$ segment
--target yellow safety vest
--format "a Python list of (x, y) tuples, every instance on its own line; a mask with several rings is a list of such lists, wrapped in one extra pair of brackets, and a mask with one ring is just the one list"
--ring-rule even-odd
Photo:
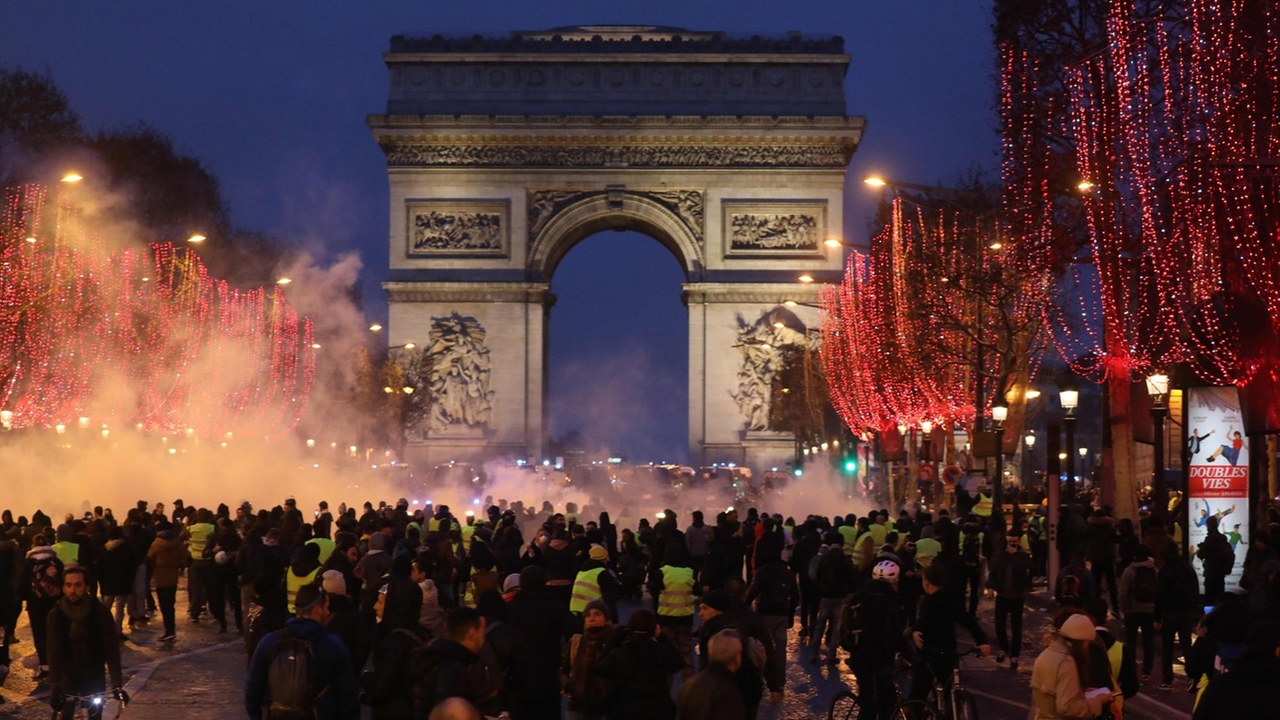
[(52, 545), (51, 548), (62, 563), (64, 567), (72, 565), (78, 564), (78, 559), (80, 547), (78, 543), (67, 541), (60, 541)]
[(188, 546), (191, 558), (194, 560), (204, 560), (203, 554), (209, 538), (215, 531), (215, 526), (208, 523), (195, 523), (188, 528)]
[(465, 552), (469, 552), (471, 547), (472, 538), (475, 532), (475, 527), (471, 525), (461, 527), (462, 546)]
[(569, 608), (572, 613), (579, 614), (585, 612), (587, 604), (593, 601), (603, 599), (599, 583), (599, 576), (606, 570), (602, 567), (588, 570), (580, 571), (576, 576), (572, 591), (571, 600)]
[(877, 548), (883, 545), (887, 536), (887, 528), (883, 525), (873, 523), (869, 527), (869, 531), (873, 538), (874, 543)]
[(476, 607), (473, 590), (473, 578), (477, 571), (476, 567), (471, 567), (469, 571), (468, 578), (465, 588), (463, 602), (464, 607), (472, 608)]
[(991, 517), (993, 510), (993, 502), (990, 496), (980, 492), (978, 496), (978, 500), (973, 509), (973, 514), (984, 517)]
[(874, 541), (874, 536), (868, 531), (858, 536), (854, 546), (854, 550), (852, 554), (852, 561), (856, 569), (862, 569), (863, 565), (870, 560), (869, 556), (874, 556), (875, 549), (874, 544), (869, 553), (865, 548), (864, 540), (870, 538)]
[[(1123, 653), (1124, 647), (1123, 643), (1119, 641), (1115, 641), (1107, 651), (1108, 658), (1111, 671), (1111, 676), (1114, 688), (1119, 689), (1119, 676), (1123, 660)], [(1122, 708), (1124, 700), (1123, 695), (1118, 695), (1115, 699), (1117, 705)]]
[(846, 555), (852, 557), (855, 551), (855, 545), (857, 537), (857, 532), (855, 527), (848, 525), (842, 525), (837, 529), (843, 540), (843, 550)]
[(305, 576), (297, 576), (291, 570), (287, 571), (287, 595), (288, 611), (292, 614), (296, 613), (296, 597), (300, 588), (311, 583), (318, 573), (320, 568), (317, 568)]
[(677, 617), (691, 617), (694, 613), (694, 601), (693, 597), (694, 573), (691, 568), (684, 567), (662, 566), (660, 570), (663, 577), (663, 589), (659, 595), (657, 612), (658, 616)]
[(331, 539), (322, 537), (309, 539), (306, 544), (319, 546), (320, 550), (319, 561), (323, 566), (335, 550), (337, 544)]

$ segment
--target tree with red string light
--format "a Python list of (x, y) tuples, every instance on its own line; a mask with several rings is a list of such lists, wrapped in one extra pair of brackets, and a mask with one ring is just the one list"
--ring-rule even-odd
[[(1067, 277), (1084, 290), (1076, 293), (1080, 323), (1061, 323), (1054, 339), (1075, 370), (1109, 383), (1118, 511), (1132, 515), (1136, 488), (1130, 470), (1129, 385), (1137, 377), (1184, 362), (1206, 382), (1247, 386), (1261, 380), (1274, 387), (1277, 292), (1276, 189), (1272, 179), (1277, 156), (1277, 100), (1280, 29), (1274, 4), (1258, 0), (1162, 2), (1137, 0), (1108, 3), (1104, 41), (1098, 49), (1059, 66), (1067, 99), (1065, 145), (1090, 189), (1083, 202), (1089, 243)], [(1035, 79), (1045, 60), (1010, 41), (1002, 46), (1007, 214), (1016, 218), (1024, 234), (1047, 236), (1062, 217), (1045, 197), (1047, 157), (1060, 139), (1036, 134)]]
[(211, 276), (194, 250), (169, 244), (133, 245), (95, 234), (75, 206), (38, 185), (7, 189), (0, 226), (0, 408), (11, 412), (14, 428), (51, 427), (87, 417), (104, 424), (199, 436), (222, 436), (228, 433), (278, 437), (293, 429), (304, 411), (316, 371), (311, 322), (290, 307), (280, 286), (239, 290)]

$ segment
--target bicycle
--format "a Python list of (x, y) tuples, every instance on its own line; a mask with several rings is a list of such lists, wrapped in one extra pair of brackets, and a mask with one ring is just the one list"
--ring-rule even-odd
[(119, 701), (119, 709), (117, 713), (117, 718), (128, 704), (128, 696), (117, 697), (112, 693), (106, 692), (84, 695), (67, 694), (63, 697), (63, 708), (53, 708), (51, 716), (52, 720), (60, 718), (66, 707), (71, 706), (75, 720), (87, 720), (93, 717), (100, 717), (108, 701), (114, 699)]
[[(889, 700), (894, 706), (894, 710), (891, 716), (892, 720), (915, 720), (912, 716), (905, 714), (903, 708), (908, 701), (904, 700), (901, 687), (909, 683), (913, 667), (907, 659), (900, 655), (895, 658), (893, 694)], [(860, 711), (857, 694), (850, 690), (843, 690), (836, 693), (831, 702), (828, 713), (828, 720), (856, 720), (859, 716)]]
[[(963, 652), (954, 654), (955, 661), (949, 683), (930, 665), (934, 686), (924, 699), (907, 699), (898, 704), (896, 711), (906, 720), (979, 720), (976, 704), (971, 694), (964, 689), (961, 677), (961, 659), (968, 655), (983, 656), (976, 647)], [(927, 658), (922, 658), (921, 662), (928, 662)]]

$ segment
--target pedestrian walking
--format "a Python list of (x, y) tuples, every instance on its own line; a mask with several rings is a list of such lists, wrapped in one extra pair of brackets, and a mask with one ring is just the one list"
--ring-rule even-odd
[[(72, 720), (77, 710), (77, 702), (67, 696), (89, 696), (106, 692), (108, 676), (112, 694), (123, 706), (129, 699), (123, 688), (119, 641), (110, 610), (90, 595), (87, 572), (83, 567), (75, 566), (64, 570), (62, 595), (48, 614), (47, 634), (49, 666), (50, 704), (62, 720)], [(91, 720), (101, 718), (103, 704), (91, 704), (88, 710)]]
[(744, 662), (741, 638), (735, 630), (725, 629), (713, 636), (708, 643), (707, 665), (688, 682), (683, 685), (679, 694), (677, 718), (681, 720), (737, 720), (747, 715), (741, 693), (735, 683), (735, 675)]
[(1158, 573), (1158, 593), (1154, 605), (1153, 623), (1161, 638), (1161, 677), (1160, 690), (1172, 690), (1174, 679), (1173, 667), (1175, 639), (1185, 660), (1191, 655), (1193, 629), (1200, 614), (1198, 579), (1192, 566), (1175, 545), (1171, 546)]
[(156, 587), (157, 603), (161, 613), (165, 632), (159, 639), (162, 643), (176, 640), (176, 595), (180, 570), (191, 562), (189, 552), (173, 529), (167, 529), (159, 532), (148, 551), (147, 558)]
[[(1018, 669), (1022, 645), (1022, 628), (1025, 598), (1030, 591), (1033, 571), (1033, 563), (1031, 557), (1021, 546), (1019, 538), (1011, 535), (1006, 538), (1004, 551), (994, 554), (991, 560), (986, 587), (995, 595), (995, 621), (998, 646), (1000, 651), (996, 658), (997, 662), (1003, 662), (1007, 655), (1012, 669)], [(1012, 636), (1008, 635), (1011, 624)]]
[(1233, 569), (1235, 561), (1235, 553), (1228, 540), (1219, 530), (1219, 519), (1214, 516), (1209, 516), (1206, 521), (1206, 537), (1196, 550), (1196, 556), (1203, 562), (1204, 596), (1206, 604), (1215, 605), (1225, 591), (1225, 579)]

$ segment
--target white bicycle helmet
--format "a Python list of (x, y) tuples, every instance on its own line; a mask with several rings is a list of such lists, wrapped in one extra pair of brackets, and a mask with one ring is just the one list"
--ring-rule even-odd
[(872, 578), (876, 580), (882, 580), (887, 582), (896, 584), (898, 580), (900, 572), (900, 568), (898, 564), (890, 560), (881, 560), (872, 568)]

